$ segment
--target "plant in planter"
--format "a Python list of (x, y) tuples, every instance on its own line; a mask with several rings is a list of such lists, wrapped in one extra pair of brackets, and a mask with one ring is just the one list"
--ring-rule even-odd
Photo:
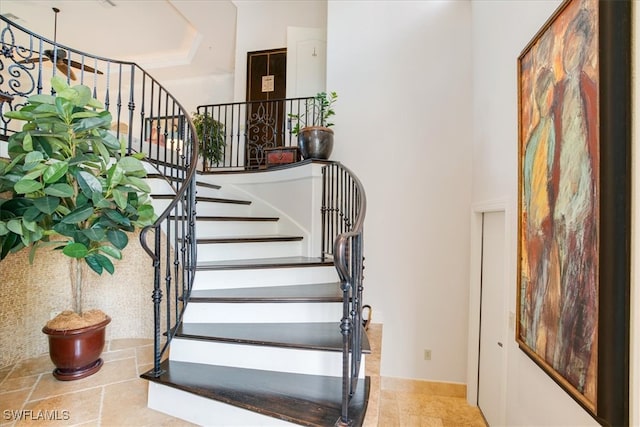
[(203, 160), (203, 166), (205, 171), (210, 166), (217, 164), (224, 159), (225, 138), (224, 129), (224, 125), (220, 122), (214, 119), (210, 114), (205, 112), (204, 114), (196, 113), (192, 113), (192, 119), (199, 141), (199, 153)]
[(21, 109), (3, 114), (7, 118), (24, 121), (23, 130), (10, 136), (8, 148), (10, 160), (0, 160), (0, 258), (26, 247), (31, 248), (30, 261), (34, 263), (36, 250), (41, 247), (52, 246), (70, 259), (72, 266), (70, 273), (75, 312), (66, 311), (46, 324), (43, 330), (49, 337), (50, 356), (55, 365), (54, 376), (61, 380), (80, 379), (97, 372), (103, 363), (100, 357), (104, 344), (104, 329), (111, 319), (99, 310), (82, 311), (82, 285), (86, 265), (99, 275), (106, 271), (113, 274), (115, 268), (112, 259), (122, 259), (122, 251), (128, 244), (128, 233), (154, 222), (155, 214), (149, 198), (150, 188), (143, 179), (146, 174), (140, 155), (126, 156), (124, 146), (110, 132), (111, 114), (92, 96), (90, 88), (82, 85), (71, 87), (61, 77), (53, 77), (51, 83), (56, 95), (33, 95)]
[(288, 114), (289, 118), (297, 122), (292, 129), (292, 133), (298, 137), (298, 147), (303, 158), (322, 159), (328, 159), (331, 153), (333, 146), (333, 130), (329, 128), (334, 124), (328, 120), (336, 114), (332, 106), (337, 100), (338, 96), (336, 92), (321, 92), (316, 94), (312, 101), (307, 103), (303, 112), (299, 114)]

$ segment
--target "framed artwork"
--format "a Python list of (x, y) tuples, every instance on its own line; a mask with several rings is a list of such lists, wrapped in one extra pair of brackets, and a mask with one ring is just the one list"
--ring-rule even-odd
[(156, 144), (160, 146), (170, 146), (175, 145), (183, 140), (183, 138), (185, 127), (185, 117), (181, 115), (174, 116), (169, 116), (151, 117), (145, 119), (145, 134), (146, 140), (152, 144)]
[(521, 349), (597, 420), (604, 425), (627, 425), (629, 421), (629, 350), (631, 106), (630, 1), (565, 0), (518, 57), (519, 148), (518, 277), (516, 339)]

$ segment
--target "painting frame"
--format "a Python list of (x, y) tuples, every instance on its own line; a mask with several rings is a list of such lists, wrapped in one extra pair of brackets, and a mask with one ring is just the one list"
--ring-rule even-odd
[[(629, 425), (629, 394), (631, 201), (631, 1), (565, 0), (522, 51), (518, 59), (518, 235), (516, 338), (519, 348), (602, 425)], [(587, 81), (595, 84), (595, 89), (590, 91)], [(579, 21), (588, 21), (585, 25), (572, 24)]]

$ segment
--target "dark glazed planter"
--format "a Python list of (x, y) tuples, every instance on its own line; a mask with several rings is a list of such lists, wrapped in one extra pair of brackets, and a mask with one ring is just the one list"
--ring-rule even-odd
[(328, 159), (332, 151), (334, 138), (334, 134), (332, 129), (325, 127), (315, 126), (313, 127), (306, 127), (301, 129), (298, 135), (298, 147), (303, 158), (306, 159)]
[(48, 337), (50, 358), (56, 367), (53, 371), (53, 376), (57, 379), (63, 381), (75, 380), (87, 377), (99, 371), (104, 361), (100, 357), (105, 345), (105, 329), (112, 319), (108, 317), (104, 321), (98, 324), (82, 328), (70, 330), (59, 330), (51, 329), (45, 326), (42, 330)]

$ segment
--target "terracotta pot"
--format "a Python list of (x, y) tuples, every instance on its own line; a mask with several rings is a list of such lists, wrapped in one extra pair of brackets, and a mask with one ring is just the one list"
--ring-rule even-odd
[(53, 376), (57, 379), (63, 381), (77, 380), (91, 375), (99, 371), (103, 363), (100, 357), (105, 345), (105, 329), (112, 319), (108, 317), (104, 321), (98, 324), (82, 328), (69, 330), (59, 330), (51, 329), (45, 326), (42, 330), (48, 336), (50, 357), (56, 368), (53, 372)]
[(334, 138), (334, 133), (332, 129), (326, 127), (314, 126), (312, 127), (306, 127), (301, 129), (298, 135), (298, 147), (303, 158), (306, 159), (328, 159), (332, 151)]

